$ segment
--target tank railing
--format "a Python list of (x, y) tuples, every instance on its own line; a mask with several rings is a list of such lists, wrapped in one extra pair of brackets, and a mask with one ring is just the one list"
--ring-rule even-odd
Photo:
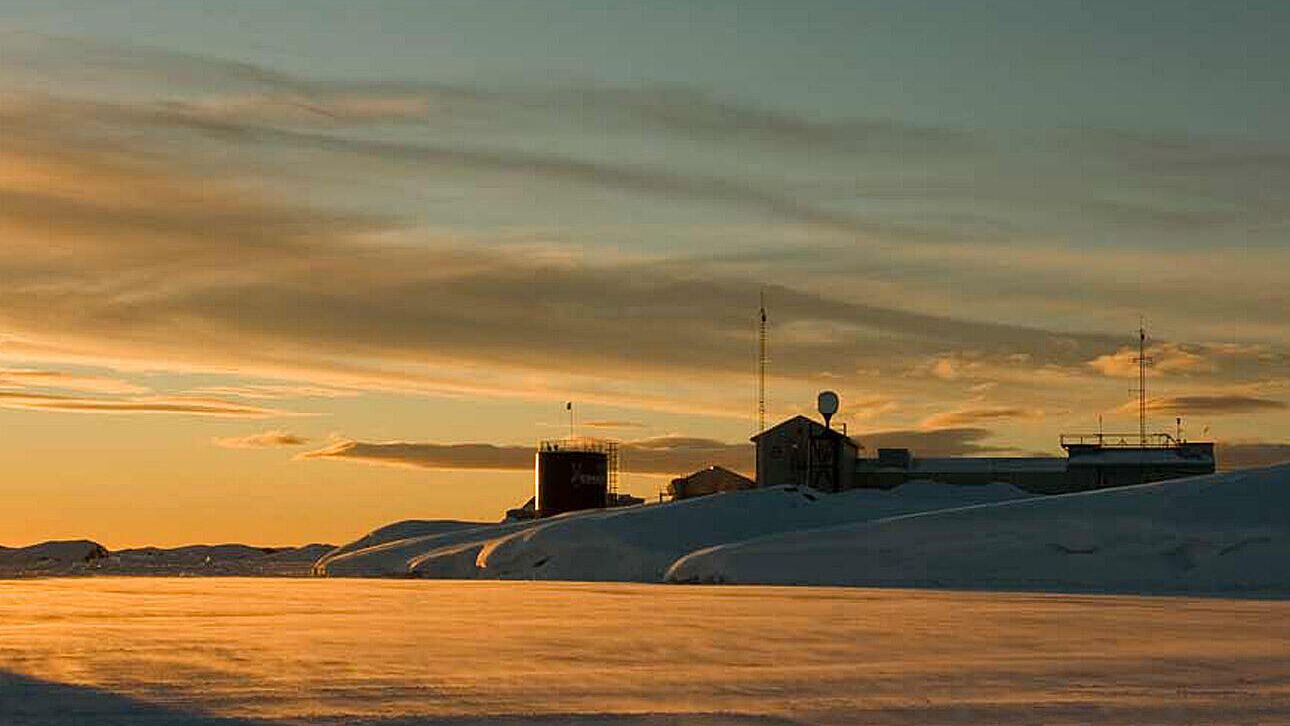
[(1105, 448), (1173, 448), (1179, 446), (1180, 442), (1173, 436), (1164, 432), (1149, 434), (1143, 439), (1139, 433), (1103, 433), (1061, 434), (1060, 439), (1060, 444), (1063, 448), (1075, 445), (1081, 445), (1085, 446), (1094, 445)]
[(573, 437), (550, 440), (544, 440), (539, 443), (539, 451), (546, 451), (597, 452), (607, 453), (617, 448), (617, 442), (587, 437)]

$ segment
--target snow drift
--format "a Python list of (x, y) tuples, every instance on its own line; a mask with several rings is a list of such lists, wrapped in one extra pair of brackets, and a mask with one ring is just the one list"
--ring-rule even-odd
[(322, 558), (314, 568), (319, 575), (659, 582), (673, 562), (696, 549), (777, 533), (831, 526), (923, 511), (1022, 498), (1028, 494), (1006, 484), (960, 487), (915, 483), (889, 491), (860, 489), (831, 496), (789, 486), (728, 493), (664, 504), (572, 513), (538, 521), (490, 525), (453, 522), (403, 522), (375, 532)]
[(672, 582), (842, 585), (1149, 593), (1290, 594), (1290, 464), (1277, 467), (1090, 492), (934, 512), (721, 545), (690, 554), (670, 567), (666, 579)]
[[(441, 577), (474, 577), (474, 561), (478, 552), (489, 539), (533, 523), (492, 524), (455, 521), (409, 520), (377, 529), (352, 543), (339, 547), (318, 560), (313, 567), (313, 573), (320, 576), (405, 577), (415, 575), (414, 571), (428, 560), (434, 560), (442, 571)], [(430, 570), (431, 566), (426, 566), (423, 576)]]

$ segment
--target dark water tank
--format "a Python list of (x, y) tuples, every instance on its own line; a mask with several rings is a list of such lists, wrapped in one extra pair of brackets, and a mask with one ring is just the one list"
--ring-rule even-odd
[(606, 507), (609, 475), (609, 455), (603, 451), (549, 449), (545, 447), (538, 451), (536, 466), (536, 505), (540, 517), (547, 517), (565, 512)]

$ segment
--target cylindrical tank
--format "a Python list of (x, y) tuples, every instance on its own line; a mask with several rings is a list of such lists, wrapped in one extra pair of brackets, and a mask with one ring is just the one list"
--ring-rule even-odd
[(549, 449), (545, 447), (537, 452), (536, 471), (536, 505), (539, 516), (546, 517), (566, 512), (605, 507), (607, 501), (609, 469), (608, 453), (600, 451)]

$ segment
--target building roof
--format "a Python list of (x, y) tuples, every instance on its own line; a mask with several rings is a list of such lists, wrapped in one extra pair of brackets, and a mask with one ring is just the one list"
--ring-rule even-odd
[(674, 482), (681, 481), (688, 481), (705, 474), (717, 474), (726, 477), (745, 481), (752, 484), (755, 481), (744, 475), (722, 466), (718, 465), (711, 465), (703, 469), (698, 470), (687, 475), (673, 479)]
[(750, 440), (754, 442), (769, 434), (787, 426), (804, 422), (809, 425), (813, 434), (819, 435), (830, 436), (840, 439), (853, 446), (858, 446), (849, 437), (838, 431), (826, 427), (820, 423), (803, 415), (799, 414), (783, 421), (753, 436)]

